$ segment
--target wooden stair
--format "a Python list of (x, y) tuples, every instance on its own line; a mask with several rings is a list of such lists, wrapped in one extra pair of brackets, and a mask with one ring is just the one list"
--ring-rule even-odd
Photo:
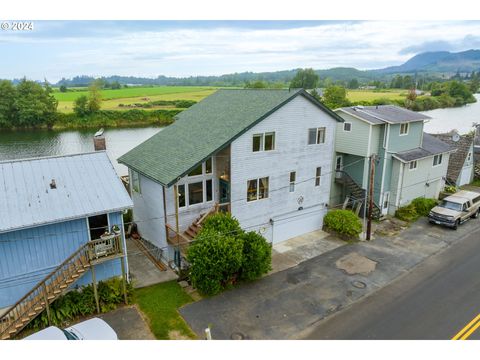
[(106, 240), (95, 240), (85, 244), (76, 251), (24, 296), (5, 313), (0, 318), (0, 339), (5, 340), (15, 337), (20, 331), (45, 310), (49, 313), (49, 305), (66, 292), (69, 287), (81, 277), (91, 266), (95, 262), (106, 261), (119, 254), (121, 250), (119, 237), (116, 237), (114, 241), (108, 240), (111, 242), (112, 248), (105, 253), (105, 247), (101, 247), (102, 253), (102, 258), (99, 257), (96, 246), (105, 246)]

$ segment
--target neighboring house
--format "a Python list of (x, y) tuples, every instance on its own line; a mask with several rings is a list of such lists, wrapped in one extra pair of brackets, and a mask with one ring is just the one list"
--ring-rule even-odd
[[(322, 228), (329, 196), (336, 124), (343, 120), (303, 90), (244, 90), (224, 89), (217, 92), (179, 114), (174, 123), (121, 157), (118, 161), (129, 167), (131, 190), (134, 206), (134, 220), (142, 237), (160, 248), (167, 248), (167, 242), (176, 235), (176, 214), (178, 214), (178, 226), (183, 238), (191, 239), (195, 236), (202, 218), (216, 207), (233, 215), (244, 229), (261, 232), (269, 241), (275, 243)], [(176, 209), (175, 194), (178, 194), (178, 213)]]
[[(97, 281), (122, 275), (121, 260), (125, 259), (124, 267), (129, 267), (121, 249), (126, 250), (122, 214), (125, 209), (131, 208), (133, 204), (106, 153), (101, 152), (0, 162), (0, 308), (15, 306), (0, 321), (0, 339), (10, 332), (9, 326), (19, 330), (46, 308), (40, 303), (46, 295), (51, 302), (71, 286), (84, 285), (92, 282), (92, 268)], [(27, 297), (16, 309), (17, 303), (27, 293)], [(113, 234), (98, 240), (106, 231)], [(18, 308), (25, 312), (19, 320)]]
[(337, 125), (335, 168), (337, 172), (332, 190), (331, 199), (332, 205), (343, 203), (348, 195), (362, 205), (366, 191), (369, 187), (370, 169), (370, 156), (377, 155), (374, 180), (374, 216), (394, 214), (398, 207), (404, 206), (416, 197), (436, 198), (443, 187), (451, 149), (449, 145), (423, 132), (424, 120), (429, 119), (428, 116), (392, 105), (381, 106), (358, 106), (342, 108), (335, 110), (346, 122)]
[(431, 134), (436, 138), (450, 145), (451, 147), (457, 150), (451, 154), (448, 164), (448, 169), (446, 178), (448, 183), (460, 186), (471, 183), (474, 178), (474, 134), (459, 135), (456, 131), (444, 134)]

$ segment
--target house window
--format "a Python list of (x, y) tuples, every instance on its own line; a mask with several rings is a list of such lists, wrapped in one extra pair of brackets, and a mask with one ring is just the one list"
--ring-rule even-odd
[(253, 134), (252, 150), (253, 152), (266, 151), (270, 151), (275, 149), (275, 132), (268, 132), (270, 133), (258, 134)]
[(417, 167), (417, 162), (415, 159), (413, 162), (412, 160), (409, 164), (409, 170), (415, 170)]
[(207, 174), (211, 174), (212, 172), (212, 158), (210, 158), (206, 160), (205, 165), (205, 173)]
[(138, 193), (141, 193), (140, 184), (140, 178), (138, 172), (132, 170), (131, 172), (132, 178), (132, 190)]
[(349, 132), (350, 132), (352, 127), (352, 123), (346, 122), (344, 124), (344, 131)]
[(289, 192), (294, 192), (295, 190), (296, 173), (295, 171), (291, 172), (290, 173), (290, 181)]
[(320, 186), (321, 182), (321, 167), (317, 167), (316, 169), (315, 182), (315, 186)]
[(442, 154), (438, 154), (440, 155), (435, 155), (433, 159), (433, 166), (437, 166), (441, 164), (442, 162)]
[(275, 144), (275, 133), (273, 132), (269, 133), (265, 133), (265, 138), (264, 142), (265, 146), (265, 151), (267, 151), (274, 150)]
[(467, 156), (467, 161), (470, 162), (472, 157), (472, 153), (470, 151)]
[(263, 178), (248, 180), (247, 183), (247, 202), (268, 198), (269, 180), (268, 176)]
[(194, 183), (189, 183), (188, 185), (189, 205), (193, 205), (201, 203), (203, 203), (203, 182), (198, 182)]
[(90, 240), (96, 240), (101, 238), (99, 237), (105, 233), (105, 232), (109, 232), (109, 227), (108, 216), (107, 214), (103, 214), (101, 215), (93, 216), (88, 218), (88, 223), (90, 235)]
[(325, 126), (320, 128), (313, 128), (309, 129), (308, 134), (308, 143), (309, 145), (316, 144), (320, 144), (325, 142), (325, 136), (326, 130)]
[(211, 179), (207, 180), (206, 181), (206, 201), (212, 201), (213, 197), (213, 183)]
[(178, 185), (178, 190), (177, 188), (178, 194), (178, 206), (181, 207), (185, 207), (186, 203), (185, 189), (185, 185), (183, 183), (182, 185)]
[(188, 172), (188, 176), (195, 176), (202, 175), (203, 171), (203, 164), (200, 164), (195, 168), (189, 173)]
[(409, 123), (402, 123), (400, 126), (400, 135), (407, 135), (408, 133), (409, 127)]

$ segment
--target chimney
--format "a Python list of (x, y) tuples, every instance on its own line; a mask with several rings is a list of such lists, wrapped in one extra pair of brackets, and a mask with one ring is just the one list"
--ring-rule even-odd
[(94, 145), (94, 149), (95, 151), (106, 150), (106, 143), (104, 135), (104, 130), (102, 127), (100, 130), (96, 132), (93, 139)]

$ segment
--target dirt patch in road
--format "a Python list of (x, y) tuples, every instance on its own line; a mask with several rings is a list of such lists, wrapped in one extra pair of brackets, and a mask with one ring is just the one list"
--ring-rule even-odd
[(374, 271), (376, 267), (377, 262), (369, 259), (355, 252), (352, 252), (342, 257), (336, 261), (336, 267), (339, 269), (344, 270), (347, 274), (352, 275), (359, 274), (363, 275), (367, 275)]

